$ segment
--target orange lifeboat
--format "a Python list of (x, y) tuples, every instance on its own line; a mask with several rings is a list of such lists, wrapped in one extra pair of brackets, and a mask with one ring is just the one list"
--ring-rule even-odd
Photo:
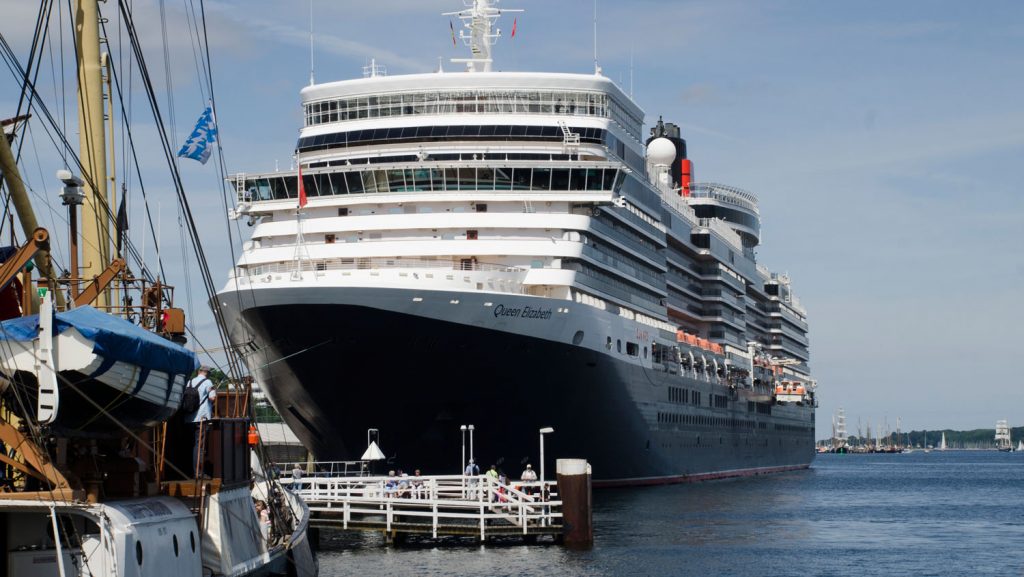
[(259, 443), (259, 435), (258, 430), (255, 424), (252, 424), (249, 429), (248, 434), (248, 444), (253, 447)]

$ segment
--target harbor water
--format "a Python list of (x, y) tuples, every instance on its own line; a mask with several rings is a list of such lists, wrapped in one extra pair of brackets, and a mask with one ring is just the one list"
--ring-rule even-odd
[(321, 576), (331, 577), (347, 575), (470, 575), (477, 576), (522, 575), (554, 576), (625, 575), (753, 575), (1024, 575), (1024, 453), (918, 451), (907, 454), (849, 455), (819, 455), (809, 470), (763, 477), (660, 487), (596, 491), (594, 495), (595, 544), (591, 550), (575, 551), (553, 545), (523, 546), (519, 541), (478, 546), (468, 541), (416, 542), (390, 549), (379, 535), (324, 533), (320, 555)]

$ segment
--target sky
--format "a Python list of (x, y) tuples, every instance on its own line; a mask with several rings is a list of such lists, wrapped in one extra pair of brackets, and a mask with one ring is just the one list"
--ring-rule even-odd
[[(758, 260), (774, 271), (788, 273), (809, 317), (812, 367), (819, 386), (818, 438), (829, 436), (833, 411), (844, 407), (851, 434), (860, 422), (912, 430), (992, 428), (998, 418), (1024, 424), (1024, 388), (1014, 350), (1024, 342), (1024, 205), (1020, 175), (1024, 162), (1024, 4), (1013, 1), (967, 3), (944, 0), (825, 2), (810, 0), (634, 0), (598, 3), (598, 61), (603, 73), (635, 96), (650, 126), (660, 116), (681, 126), (698, 179), (746, 188), (759, 196), (763, 234)], [(205, 7), (224, 160), (230, 173), (288, 169), (302, 118), (298, 94), (310, 78), (309, 1), (206, 0)], [(377, 3), (313, 0), (314, 69), (317, 82), (358, 78), (372, 57), (392, 74), (432, 72), (442, 57), (445, 71), (458, 71), (447, 59), (466, 56), (466, 48), (453, 48), (445, 12), (462, 8), (459, 0), (383, 0)], [(519, 8), (516, 38), (509, 38), (513, 15), (507, 14), (499, 25), (506, 33), (494, 50), (496, 71), (594, 72), (592, 0), (503, 0), (501, 8)], [(198, 0), (164, 1), (169, 75), (165, 75), (160, 3), (155, 0), (132, 1), (162, 107), (173, 120), (175, 143), (182, 144), (209, 98), (199, 80), (185, 10)], [(226, 223), (224, 192), (214, 164), (179, 163), (217, 285), (223, 285), (239, 240), (228, 240), (228, 227), (247, 235), (245, 223)], [(154, 176), (146, 191), (159, 206), (161, 256), (170, 277), (195, 268), (194, 259), (184, 257), (170, 185)], [(24, 63), (38, 7), (22, 0), (0, 0), (0, 30)], [(202, 291), (193, 272), (188, 310), (205, 345), (217, 346)], [(26, 176), (39, 198), (56, 195), (56, 160)], [(14, 114), (19, 85), (4, 68), (0, 72), (0, 117)], [(167, 172), (151, 138), (141, 143), (144, 174)], [(59, 73), (46, 65), (39, 90), (60, 100)], [(41, 132), (31, 134), (26, 147), (45, 160), (53, 148)], [(136, 83), (135, 123), (152, 127)], [(131, 235), (152, 256), (154, 242), (136, 225)], [(59, 214), (40, 207), (46, 225), (58, 226)], [(131, 218), (141, 220), (141, 204), (134, 195)]]

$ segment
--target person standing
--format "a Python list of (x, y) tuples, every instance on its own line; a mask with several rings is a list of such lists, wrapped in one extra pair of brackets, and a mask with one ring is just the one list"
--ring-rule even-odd
[(209, 377), (210, 366), (204, 365), (199, 368), (197, 375), (189, 381), (183, 394), (182, 405), (186, 410), (190, 409), (189, 404), (195, 404), (196, 408), (185, 417), (187, 421), (193, 423), (194, 431), (194, 442), (192, 463), (194, 476), (198, 478), (203, 474), (201, 461), (205, 452), (206, 438), (208, 431), (205, 422), (213, 418), (213, 403), (216, 396), (215, 386)]
[(493, 502), (497, 500), (497, 496), (498, 472), (496, 466), (492, 464), (489, 469), (485, 474), (488, 478), (488, 487), (493, 486), (495, 492), (491, 495), (489, 500)]
[(476, 489), (478, 483), (479, 467), (471, 457), (468, 462), (464, 471), (464, 476), (469, 478), (468, 483), (469, 490), (467, 497), (470, 499), (476, 499), (477, 492)]
[(521, 481), (524, 482), (524, 493), (531, 495), (534, 493), (534, 486), (531, 484), (536, 482), (538, 478), (536, 473), (532, 468), (532, 464), (527, 464), (521, 475)]

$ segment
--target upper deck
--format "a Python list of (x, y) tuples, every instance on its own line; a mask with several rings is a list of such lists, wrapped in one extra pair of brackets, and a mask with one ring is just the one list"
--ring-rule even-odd
[(637, 143), (642, 139), (643, 110), (607, 77), (594, 74), (500, 72), (454, 73), (438, 72), (395, 76), (375, 76), (308, 86), (300, 92), (305, 115), (302, 136), (321, 133), (324, 125), (383, 118), (464, 115), (540, 115), (554, 119), (570, 117), (593, 117), (609, 119), (617, 124)]

